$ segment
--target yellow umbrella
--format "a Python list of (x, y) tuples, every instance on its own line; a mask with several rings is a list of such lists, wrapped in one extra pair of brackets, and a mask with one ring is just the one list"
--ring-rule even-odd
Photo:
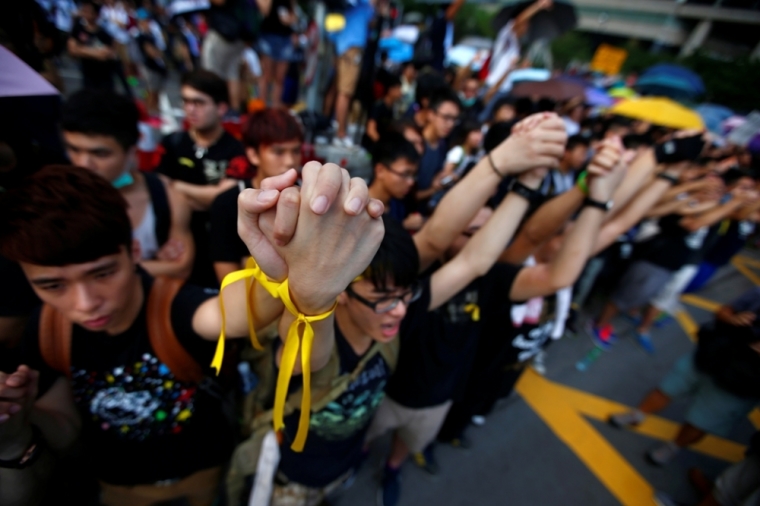
[(622, 116), (643, 120), (664, 127), (679, 129), (704, 129), (704, 124), (699, 114), (667, 98), (659, 97), (645, 97), (643, 98), (635, 98), (623, 101), (610, 108), (608, 112)]

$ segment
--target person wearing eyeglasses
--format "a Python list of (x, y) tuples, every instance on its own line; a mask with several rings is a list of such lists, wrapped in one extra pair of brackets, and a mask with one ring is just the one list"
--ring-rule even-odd
[[(532, 169), (558, 165), (567, 138), (561, 120), (555, 115), (543, 114), (527, 119), (512, 136), (499, 145), (446, 195), (429, 221), (413, 237), (396, 221), (384, 214), (385, 235), (369, 267), (337, 297), (334, 340), (314, 339), (312, 350), (312, 374), (351, 375), (344, 392), (329, 396), (331, 400), (324, 408), (311, 412), (308, 437), (301, 453), (291, 449), (300, 416), (299, 409), (286, 416), (272, 504), (317, 505), (351, 478), (363, 457), (363, 450), (370, 423), (382, 401), (394, 368), (416, 368), (415, 373), (437, 382), (440, 371), (427, 374), (433, 359), (432, 355), (423, 363), (415, 362), (416, 350), (432, 342), (446, 339), (429, 327), (431, 312), (448, 313), (450, 300), (469, 286), (475, 279), (487, 273), (512, 237), (544, 173)], [(445, 414), (448, 392), (439, 403), (405, 410), (400, 418), (389, 417), (376, 431), (400, 429), (378, 498), (383, 505), (396, 504), (400, 493), (398, 469), (411, 451), (418, 452), (434, 437)], [(274, 250), (284, 259), (291, 240), (298, 240), (299, 209), (305, 209), (306, 203), (254, 210), (260, 190), (248, 190), (247, 204), (241, 202), (248, 219), (239, 222), (240, 233), (263, 271), (268, 274), (265, 256), (257, 251)], [(501, 180), (511, 174), (520, 181), (480, 230), (467, 229)], [(457, 254), (449, 248), (464, 232), (475, 232)], [(438, 260), (451, 259), (429, 276), (419, 276)], [(475, 309), (469, 300), (460, 308), (471, 322)], [(275, 182), (286, 180), (287, 173), (264, 184), (284, 192)], [(300, 390), (291, 383), (290, 393), (297, 396)], [(312, 403), (323, 400), (312, 392)], [(413, 425), (416, 419), (424, 420), (422, 427)]]
[(422, 225), (422, 217), (417, 213), (412, 213), (414, 203), (406, 201), (415, 183), (420, 156), (412, 143), (405, 139), (403, 135), (394, 131), (385, 135), (376, 146), (372, 156), (374, 165), (374, 178), (369, 187), (370, 196), (379, 200), (385, 205), (385, 212), (397, 221), (403, 224), (405, 229), (415, 231), (420, 229)]
[(225, 175), (235, 157), (245, 158), (245, 151), (242, 144), (223, 128), (222, 119), (229, 109), (228, 85), (222, 78), (207, 70), (197, 70), (183, 76), (180, 93), (188, 129), (172, 133), (162, 140), (163, 155), (156, 171), (172, 179), (172, 187), (184, 195), (193, 209), (191, 227), (195, 243), (199, 245), (190, 280), (194, 283), (206, 287), (214, 287), (218, 284), (207, 245), (209, 241), (209, 209), (217, 196), (236, 185), (236, 180)]
[(448, 150), (447, 140), (458, 123), (461, 108), (460, 101), (456, 93), (447, 88), (443, 88), (431, 97), (427, 123), (423, 130), (423, 138), (425, 142), (425, 148), (420, 164), (418, 175), (416, 197), (421, 213), (427, 211), (426, 201), (443, 188), (440, 175), (445, 163)]

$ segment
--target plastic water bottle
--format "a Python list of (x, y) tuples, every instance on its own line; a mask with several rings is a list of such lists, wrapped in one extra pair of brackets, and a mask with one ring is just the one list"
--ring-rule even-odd
[(595, 346), (585, 357), (576, 363), (576, 369), (582, 372), (587, 370), (591, 364), (592, 364), (598, 359), (602, 352), (602, 351), (599, 347)]

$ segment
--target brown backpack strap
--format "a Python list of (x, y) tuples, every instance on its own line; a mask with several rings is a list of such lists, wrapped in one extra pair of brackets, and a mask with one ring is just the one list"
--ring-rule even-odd
[(71, 357), (72, 323), (66, 319), (62, 313), (48, 304), (43, 304), (40, 316), (38, 335), (40, 351), (42, 358), (47, 365), (53, 369), (67, 376), (71, 375)]
[(179, 381), (200, 383), (204, 376), (202, 368), (180, 343), (173, 329), (171, 321), (171, 312), (172, 302), (185, 281), (162, 276), (155, 278), (147, 301), (146, 316), (148, 333), (151, 345), (159, 360), (167, 366)]

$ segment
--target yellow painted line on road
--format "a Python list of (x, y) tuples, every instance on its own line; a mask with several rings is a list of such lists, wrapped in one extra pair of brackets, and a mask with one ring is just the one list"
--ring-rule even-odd
[(750, 413), (749, 418), (752, 423), (757, 430), (760, 430), (760, 408), (756, 408)]
[[(623, 404), (570, 387), (555, 383), (537, 374), (533, 370), (529, 370), (533, 376), (529, 381), (541, 381), (551, 383), (550, 387), (559, 399), (562, 399), (575, 410), (594, 419), (605, 422), (611, 414), (629, 411), (633, 408)], [(690, 447), (690, 449), (713, 457), (731, 462), (742, 460), (745, 446), (726, 439), (709, 435), (699, 443)], [(651, 438), (666, 441), (674, 439), (681, 425), (677, 423), (655, 415), (649, 415), (644, 422), (637, 427), (629, 429), (632, 431)], [(527, 372), (523, 377), (527, 376)]]
[(551, 429), (559, 439), (565, 443), (586, 466), (624, 506), (637, 506), (647, 504), (652, 504), (653, 488), (594, 428), (561, 394), (562, 390), (555, 384), (541, 377), (529, 368), (523, 376), (516, 388), (525, 401)]
[(743, 257), (736, 257), (730, 262), (734, 267), (746, 277), (752, 281), (755, 285), (760, 286), (760, 277), (748, 267), (747, 259)]
[(716, 312), (722, 305), (722, 304), (691, 294), (685, 294), (680, 297), (681, 301), (692, 306), (712, 312)]
[(758, 260), (748, 257), (744, 255), (736, 255), (734, 258), (742, 263), (752, 267), (760, 269), (760, 260)]
[(689, 314), (685, 311), (681, 310), (676, 313), (675, 316), (676, 319), (684, 331), (693, 343), (697, 341), (697, 335), (699, 328), (697, 324)]

